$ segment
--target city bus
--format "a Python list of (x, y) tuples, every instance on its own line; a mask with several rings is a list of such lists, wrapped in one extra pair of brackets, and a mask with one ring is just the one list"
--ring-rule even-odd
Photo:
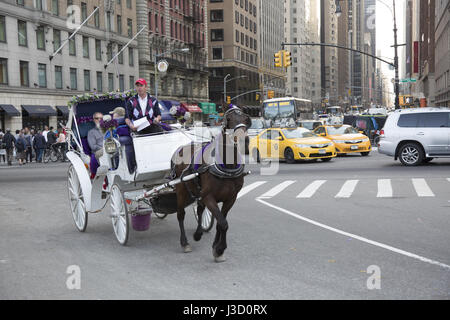
[(276, 98), (270, 99), (263, 101), (262, 115), (265, 121), (268, 121), (273, 123), (280, 122), (294, 121), (296, 123), (301, 120), (312, 119), (313, 117), (314, 108), (311, 100), (309, 100), (291, 97), (286, 97), (282, 98)]

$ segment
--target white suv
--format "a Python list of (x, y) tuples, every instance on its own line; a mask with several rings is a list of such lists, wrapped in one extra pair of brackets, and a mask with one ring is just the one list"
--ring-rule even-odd
[(403, 165), (410, 166), (414, 166), (431, 161), (434, 158), (450, 158), (450, 109), (446, 108), (420, 108), (418, 109), (409, 109), (397, 110), (389, 115), (383, 128), (381, 131), (378, 146), (379, 153), (395, 157), (395, 160), (399, 159)]

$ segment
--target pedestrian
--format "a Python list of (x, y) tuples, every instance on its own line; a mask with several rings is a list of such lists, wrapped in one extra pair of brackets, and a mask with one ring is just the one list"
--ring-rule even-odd
[(62, 128), (61, 128), (59, 129), (58, 130), (58, 137), (56, 143), (57, 148), (58, 148), (62, 155), (62, 157), (61, 161), (63, 162), (65, 161), (66, 145), (66, 137), (64, 133)]
[(26, 143), (25, 138), (23, 132), (20, 132), (18, 137), (16, 140), (16, 156), (19, 163), (19, 165), (21, 165), (25, 164), (26, 152)]
[(43, 154), (46, 147), (46, 143), (45, 139), (40, 130), (37, 130), (39, 131), (35, 134), (34, 141), (34, 147), (36, 151), (36, 161), (39, 163), (41, 163)]
[(51, 148), (56, 151), (54, 143), (55, 145), (57, 138), (57, 137), (54, 131), (54, 128), (52, 127), (50, 127), (50, 129), (47, 134), (47, 148)]
[(5, 145), (3, 141), (4, 134), (0, 128), (0, 163), (2, 158), (4, 163), (5, 162), (6, 164), (6, 149)]
[(6, 133), (3, 137), (3, 141), (6, 151), (8, 166), (11, 166), (12, 164), (13, 154), (15, 146), (16, 140), (15, 138), (11, 133), (10, 127), (6, 129)]
[(31, 139), (31, 151), (32, 149), (31, 154), (32, 154), (31, 157), (31, 163), (33, 159), (36, 161), (36, 154), (34, 144), (35, 130), (33, 127), (30, 131)]
[(46, 144), (47, 142), (47, 135), (49, 131), (49, 129), (47, 125), (45, 125), (44, 128), (43, 132), (42, 130), (42, 136), (44, 137)]
[(26, 147), (25, 151), (26, 153), (25, 158), (27, 164), (29, 159), (30, 164), (32, 161), (32, 137), (28, 127), (25, 127), (24, 130), (24, 138), (26, 142)]

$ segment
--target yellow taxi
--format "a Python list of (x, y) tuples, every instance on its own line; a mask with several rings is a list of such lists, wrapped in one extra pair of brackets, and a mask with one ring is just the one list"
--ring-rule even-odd
[(249, 146), (250, 155), (258, 162), (262, 159), (280, 159), (284, 160), (288, 163), (293, 163), (297, 160), (313, 160), (320, 159), (325, 162), (330, 160), (337, 155), (335, 149), (334, 144), (327, 139), (318, 136), (306, 128), (270, 128), (264, 130), (255, 137), (250, 139)]
[(339, 155), (343, 154), (352, 153), (361, 153), (362, 156), (368, 156), (371, 150), (371, 144), (369, 139), (367, 136), (360, 133), (356, 129), (349, 125), (324, 125), (316, 128), (313, 132), (317, 135), (328, 139), (332, 141), (335, 145), (336, 151)]

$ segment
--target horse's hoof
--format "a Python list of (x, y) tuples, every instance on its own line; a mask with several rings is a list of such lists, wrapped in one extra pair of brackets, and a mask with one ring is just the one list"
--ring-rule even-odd
[(215, 257), (215, 259), (214, 259), (216, 263), (226, 262), (224, 261), (226, 261), (226, 257), (225, 259), (224, 255), (220, 255), (222, 256)]
[(183, 247), (183, 251), (184, 253), (188, 253), (192, 252), (192, 249), (190, 245), (187, 245)]
[(214, 248), (212, 249), (212, 253), (215, 259), (216, 258), (219, 256)]
[(200, 233), (194, 233), (193, 237), (195, 241), (200, 241), (202, 237), (202, 234)]

